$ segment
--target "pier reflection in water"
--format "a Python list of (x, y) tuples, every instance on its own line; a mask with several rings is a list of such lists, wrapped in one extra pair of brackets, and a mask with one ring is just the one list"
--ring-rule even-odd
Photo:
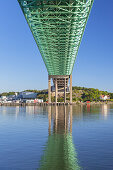
[(54, 107), (48, 106), (48, 116), (49, 126), (48, 131), (49, 135), (48, 136), (48, 140), (45, 146), (43, 155), (40, 162), (40, 170), (67, 170), (76, 170), (80, 169), (79, 163), (77, 159), (77, 153), (74, 147), (73, 141), (72, 138), (72, 106), (68, 107), (64, 106), (59, 107), (57, 106)]
[(85, 105), (63, 106), (57, 106), (59, 107), (51, 106), (43, 107), (39, 106), (33, 107), (34, 106), (20, 107), (6, 107), (4, 106), (0, 107), (0, 170), (9, 169), (20, 169), (29, 170), (33, 169), (48, 170), (61, 170), (70, 169), (75, 170), (79, 169), (92, 170), (113, 170), (113, 109), (113, 105), (103, 103), (102, 105)]

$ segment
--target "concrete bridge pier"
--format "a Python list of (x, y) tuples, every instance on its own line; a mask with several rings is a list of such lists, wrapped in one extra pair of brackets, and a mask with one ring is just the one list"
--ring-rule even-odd
[(70, 75), (70, 104), (72, 104), (72, 75)]
[(48, 77), (48, 103), (51, 103), (51, 78), (49, 74)]
[(59, 102), (58, 101), (58, 93), (63, 92), (64, 94), (64, 105), (66, 102), (66, 90), (68, 86), (68, 81), (70, 77), (70, 104), (72, 104), (72, 75), (66, 76), (68, 75), (48, 75), (48, 102), (50, 105), (51, 101), (51, 80), (52, 78), (55, 88), (55, 103)]
[(55, 80), (55, 103), (57, 103), (58, 91), (57, 78)]
[(66, 103), (66, 78), (64, 78), (64, 103)]

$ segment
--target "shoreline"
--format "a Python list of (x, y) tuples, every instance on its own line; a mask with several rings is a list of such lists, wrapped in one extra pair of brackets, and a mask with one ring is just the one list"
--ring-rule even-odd
[(62, 102), (57, 103), (53, 102), (55, 103), (45, 103), (47, 102), (39, 103), (0, 103), (0, 106), (52, 106), (59, 105), (57, 106), (64, 105), (94, 105), (101, 104), (99, 105), (106, 104), (113, 104), (113, 102), (109, 101), (105, 101), (101, 102), (92, 102), (88, 103), (84, 102), (85, 103), (78, 102), (74, 102), (70, 104), (71, 103), (62, 103), (64, 102), (60, 103)]

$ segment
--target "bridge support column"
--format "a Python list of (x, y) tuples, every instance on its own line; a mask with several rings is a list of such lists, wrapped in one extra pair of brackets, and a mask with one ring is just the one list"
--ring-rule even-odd
[(48, 103), (51, 103), (51, 78), (49, 74), (48, 77)]
[(64, 103), (66, 103), (66, 78), (64, 78)]
[(72, 104), (72, 75), (70, 75), (70, 104)]
[[(59, 102), (57, 101), (58, 99), (58, 93), (62, 93), (60, 94), (64, 93), (64, 103), (66, 103), (66, 91), (68, 87), (68, 83), (70, 76), (68, 75), (50, 75), (50, 77), (53, 81), (53, 82), (55, 89), (55, 103)], [(50, 86), (48, 82), (48, 93), (50, 91), (49, 88), (49, 87)], [(50, 96), (49, 94), (48, 96)]]
[(55, 82), (55, 102), (57, 103), (58, 92), (57, 79), (56, 77)]

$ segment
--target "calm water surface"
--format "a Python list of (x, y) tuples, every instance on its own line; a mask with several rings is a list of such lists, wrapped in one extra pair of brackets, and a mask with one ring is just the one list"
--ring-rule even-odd
[(44, 107), (35, 106), (21, 107), (0, 107), (0, 170), (9, 169), (22, 169), (29, 170), (33, 169), (46, 170), (76, 170), (80, 169), (85, 170), (113, 170), (113, 105), (102, 104), (104, 105), (70, 106), (50, 107), (52, 106)]

